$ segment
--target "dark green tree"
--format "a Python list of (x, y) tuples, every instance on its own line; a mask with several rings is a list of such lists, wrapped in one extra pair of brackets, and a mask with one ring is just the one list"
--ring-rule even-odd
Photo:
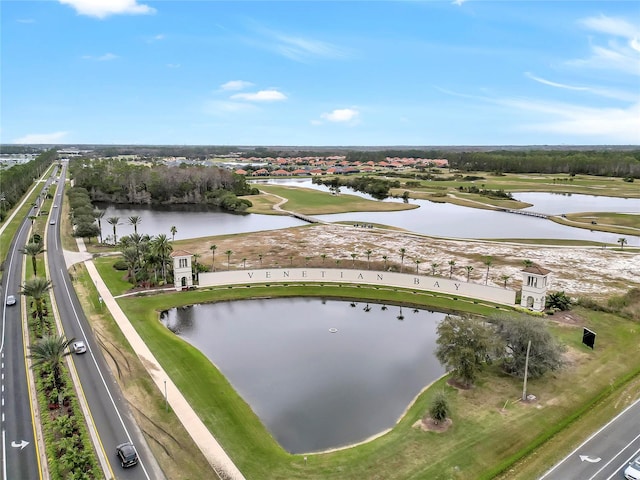
[(497, 335), (500, 339), (502, 344), (499, 350), (503, 370), (509, 374), (520, 377), (524, 377), (524, 372), (528, 342), (531, 341), (531, 346), (528, 364), (528, 378), (537, 378), (549, 371), (559, 370), (563, 365), (563, 353), (566, 348), (554, 338), (549, 331), (545, 322), (538, 318), (525, 315), (517, 316), (503, 316), (489, 318), (490, 322), (495, 326)]
[(490, 357), (491, 352), (495, 350), (494, 335), (491, 327), (478, 319), (471, 317), (449, 315), (437, 327), (438, 340), (437, 338), (436, 356), (442, 365), (452, 372), (453, 377), (466, 387), (473, 385), (479, 373)]

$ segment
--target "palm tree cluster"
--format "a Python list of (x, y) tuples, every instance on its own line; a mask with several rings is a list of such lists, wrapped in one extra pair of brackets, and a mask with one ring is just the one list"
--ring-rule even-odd
[(136, 285), (144, 285), (148, 286), (161, 284), (166, 284), (172, 273), (172, 267), (170, 255), (173, 248), (166, 234), (160, 234), (154, 237), (144, 234), (133, 233), (122, 237), (118, 243), (127, 271), (127, 277), (130, 282)]

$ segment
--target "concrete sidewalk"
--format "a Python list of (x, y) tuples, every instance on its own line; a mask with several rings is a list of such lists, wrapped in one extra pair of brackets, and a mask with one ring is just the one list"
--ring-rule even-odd
[[(177, 387), (172, 381), (134, 328), (102, 280), (92, 260), (88, 259), (84, 263), (91, 278), (104, 302), (117, 324), (136, 353), (147, 372), (163, 395), (166, 387), (166, 394), (168, 402), (172, 409), (192, 438), (195, 443), (221, 478), (228, 480), (245, 480), (245, 478), (194, 411)], [(80, 252), (86, 252), (86, 248), (82, 239), (78, 238), (77, 241)]]

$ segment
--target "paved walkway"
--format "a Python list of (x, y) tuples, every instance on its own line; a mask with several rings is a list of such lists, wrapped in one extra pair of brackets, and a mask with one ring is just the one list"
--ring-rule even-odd
[[(190, 435), (195, 443), (221, 478), (232, 480), (245, 480), (245, 478), (194, 411), (177, 387), (172, 381), (132, 325), (102, 280), (92, 260), (88, 259), (84, 262), (95, 286), (114, 319), (144, 366), (147, 372), (163, 395), (165, 391), (165, 381), (168, 402), (176, 415)], [(87, 253), (86, 248), (82, 239), (76, 239), (81, 253)]]

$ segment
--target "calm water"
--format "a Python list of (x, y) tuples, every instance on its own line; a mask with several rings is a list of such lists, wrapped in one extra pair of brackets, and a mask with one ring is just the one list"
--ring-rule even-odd
[[(376, 223), (392, 226), (427, 235), (444, 237), (488, 239), (503, 238), (573, 239), (616, 244), (621, 235), (564, 226), (545, 219), (501, 212), (469, 208), (450, 204), (435, 203), (424, 200), (411, 200), (421, 208), (395, 212), (355, 212), (315, 216), (320, 219), (329, 222), (341, 222)], [(108, 206), (102, 222), (103, 236), (112, 235), (112, 227), (105, 220), (112, 216), (119, 216), (121, 225), (117, 227), (118, 237), (132, 233), (133, 229), (127, 222), (128, 217), (138, 215), (143, 219), (137, 231), (151, 235), (164, 233), (170, 236), (169, 228), (174, 224), (178, 231), (176, 239), (191, 238), (285, 228), (305, 224), (301, 221), (290, 217), (253, 214), (233, 214), (217, 210), (205, 209), (193, 205), (165, 207), (133, 206), (127, 209), (122, 206)], [(640, 213), (640, 200), (582, 195), (566, 195), (536, 192), (536, 193), (515, 193), (514, 198), (533, 204), (530, 210), (550, 214), (604, 211), (611, 212)], [(273, 183), (327, 190), (327, 187), (312, 184), (310, 179), (272, 180)], [(640, 246), (640, 236), (627, 236), (628, 246)], [(366, 195), (352, 192), (360, 196)]]
[(119, 217), (120, 221), (116, 231), (118, 238), (133, 233), (134, 229), (128, 222), (128, 218), (132, 216), (139, 216), (142, 220), (138, 228), (138, 233), (153, 236), (163, 233), (171, 238), (170, 227), (177, 226), (176, 240), (237, 233), (245, 233), (265, 230), (280, 229), (306, 224), (302, 221), (288, 216), (249, 214), (234, 214), (219, 209), (203, 207), (195, 205), (149, 206), (97, 205), (106, 211), (105, 215), (101, 221), (103, 236), (113, 235), (113, 227), (105, 221), (111, 217)]
[(400, 307), (390, 305), (386, 311), (380, 305), (359, 303), (354, 307), (343, 301), (296, 298), (245, 301), (200, 305), (170, 310), (162, 315), (163, 323), (201, 351), (216, 365), (253, 409), (283, 448), (293, 453), (317, 451), (358, 442), (393, 426), (422, 388), (442, 375), (445, 371), (434, 356), (437, 324), (444, 318), (445, 314), (402, 308), (403, 319), (399, 321)]

